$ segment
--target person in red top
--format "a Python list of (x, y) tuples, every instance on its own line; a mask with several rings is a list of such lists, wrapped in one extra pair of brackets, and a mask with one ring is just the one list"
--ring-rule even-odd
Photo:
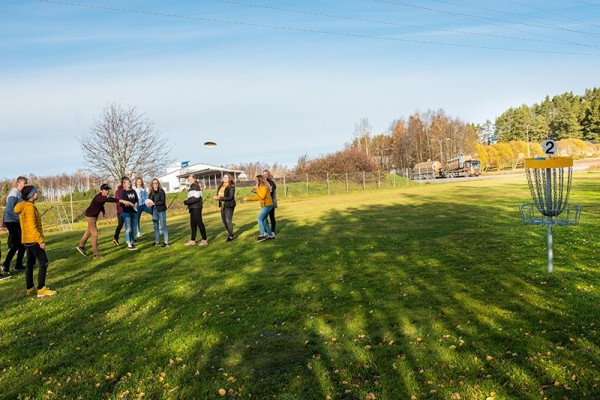
[(92, 249), (94, 258), (101, 258), (101, 257), (98, 251), (97, 241), (98, 237), (97, 224), (97, 220), (100, 214), (106, 215), (104, 207), (104, 203), (121, 203), (125, 205), (132, 205), (132, 203), (126, 200), (122, 200), (108, 196), (110, 189), (109, 185), (103, 183), (100, 188), (100, 192), (93, 198), (88, 208), (86, 209), (85, 214), (87, 222), (87, 228), (82, 237), (79, 244), (76, 248), (83, 256), (87, 255), (85, 248), (86, 243), (89, 237), (92, 236)]

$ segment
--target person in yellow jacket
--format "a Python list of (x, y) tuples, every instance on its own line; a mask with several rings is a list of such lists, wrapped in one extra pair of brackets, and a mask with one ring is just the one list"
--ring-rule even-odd
[(261, 208), (258, 217), (259, 235), (256, 241), (261, 242), (267, 240), (271, 240), (275, 238), (267, 221), (270, 212), (273, 207), (273, 203), (270, 192), (270, 188), (264, 177), (261, 175), (257, 175), (255, 179), (256, 186), (252, 191), (256, 194), (253, 196), (247, 197), (243, 200), (250, 201), (259, 201)]
[[(44, 240), (41, 218), (40, 214), (34, 203), (38, 197), (37, 189), (31, 185), (26, 185), (21, 191), (23, 201), (15, 205), (14, 211), (18, 214), (21, 228), (22, 242), (26, 249), (27, 253), (27, 260), (25, 272), (27, 295), (36, 295), (40, 297), (55, 295), (56, 291), (51, 290), (45, 286), (48, 260), (45, 250), (46, 246)], [(33, 276), (33, 271), (36, 259), (39, 265), (38, 282), (38, 286), (34, 287)]]

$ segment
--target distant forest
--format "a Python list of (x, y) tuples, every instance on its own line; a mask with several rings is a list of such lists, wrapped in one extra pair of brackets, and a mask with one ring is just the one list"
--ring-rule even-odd
[[(445, 161), (461, 155), (469, 154), (481, 158), (485, 170), (510, 166), (514, 168), (522, 163), (523, 159), (532, 155), (537, 155), (541, 148), (539, 144), (548, 138), (559, 141), (559, 152), (563, 144), (563, 154), (573, 155), (578, 158), (597, 155), (598, 151), (595, 141), (600, 141), (600, 88), (587, 89), (582, 96), (566, 93), (552, 97), (547, 96), (541, 103), (530, 106), (524, 105), (517, 108), (510, 108), (498, 117), (494, 123), (487, 121), (483, 125), (470, 123), (446, 115), (443, 110), (412, 113), (407, 119), (402, 118), (392, 122), (388, 133), (372, 135), (370, 125), (367, 119), (363, 119), (355, 125), (354, 137), (345, 149), (358, 149), (368, 156), (374, 162), (374, 166), (383, 170), (412, 168), (415, 164), (429, 159)], [(300, 159), (303, 172), (310, 169), (311, 160)], [(323, 158), (315, 160), (318, 165), (329, 164), (323, 162)]]

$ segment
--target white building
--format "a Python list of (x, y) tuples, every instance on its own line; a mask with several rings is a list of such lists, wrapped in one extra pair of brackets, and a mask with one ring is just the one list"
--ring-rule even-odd
[(165, 192), (170, 193), (182, 191), (188, 189), (187, 177), (191, 174), (195, 175), (197, 180), (202, 181), (207, 189), (216, 188), (220, 183), (224, 173), (229, 173), (233, 178), (236, 183), (238, 179), (245, 180), (246, 176), (245, 171), (236, 170), (205, 164), (195, 164), (190, 166), (186, 161), (177, 166), (167, 167), (167, 174), (158, 178)]

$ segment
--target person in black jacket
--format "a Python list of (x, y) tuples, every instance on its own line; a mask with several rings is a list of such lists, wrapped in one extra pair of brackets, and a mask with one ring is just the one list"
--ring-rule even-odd
[(188, 191), (188, 198), (183, 202), (188, 208), (190, 214), (191, 240), (185, 243), (186, 246), (191, 246), (196, 244), (196, 238), (197, 228), (200, 228), (201, 238), (203, 239), (199, 242), (199, 246), (204, 246), (208, 245), (206, 231), (202, 218), (202, 210), (203, 206), (202, 191), (200, 184), (196, 180), (194, 175), (190, 175), (188, 178), (188, 182), (190, 183), (190, 187)]
[(155, 246), (160, 246), (160, 235), (163, 234), (164, 243), (162, 247), (169, 247), (169, 236), (166, 221), (166, 212), (167, 208), (166, 203), (166, 194), (157, 178), (151, 180), (151, 186), (149, 194), (149, 199), (151, 202), (153, 227), (155, 236)]
[(225, 173), (216, 195), (212, 198), (219, 201), (219, 206), (223, 223), (228, 233), (227, 241), (233, 241), (236, 237), (233, 231), (233, 226), (232, 221), (234, 210), (236, 205), (235, 196), (235, 186), (230, 174)]

